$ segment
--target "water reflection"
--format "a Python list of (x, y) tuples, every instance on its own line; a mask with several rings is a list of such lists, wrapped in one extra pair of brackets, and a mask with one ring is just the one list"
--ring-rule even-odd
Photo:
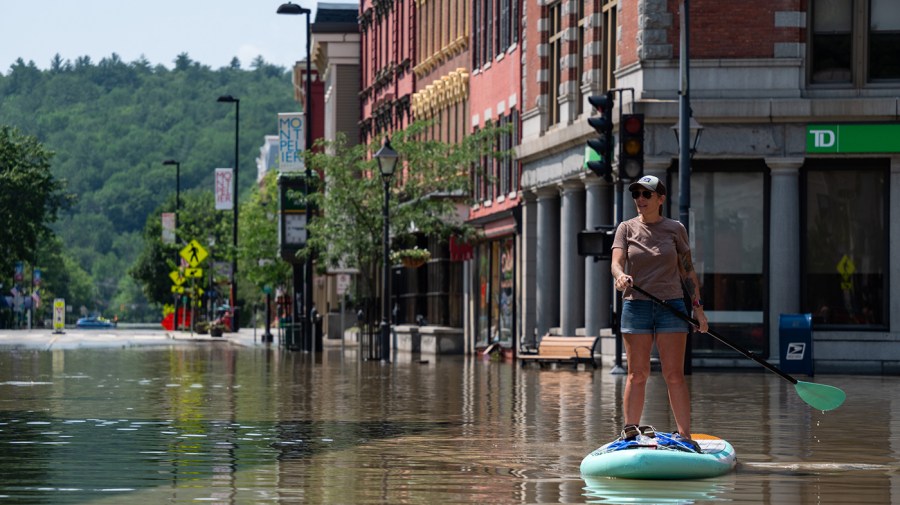
[[(651, 483), (622, 480), (583, 481), (578, 471), (582, 457), (611, 438), (621, 424), (622, 377), (602, 371), (542, 370), (473, 359), (410, 359), (391, 365), (361, 361), (352, 353), (328, 352), (315, 356), (216, 344), (196, 347), (61, 350), (57, 351), (6, 350), (0, 353), (0, 501), (26, 504), (67, 503), (235, 503), (702, 503), (727, 500), (736, 503), (900, 503), (897, 434), (900, 417), (896, 377), (826, 377), (849, 393), (846, 405), (827, 414), (810, 410), (786, 382), (769, 374), (697, 372), (691, 377), (695, 430), (727, 437), (739, 452), (737, 472), (723, 478), (673, 483)], [(648, 386), (645, 419), (662, 430), (674, 428), (662, 379), (654, 374)]]
[(724, 495), (734, 488), (734, 476), (726, 476), (713, 479), (675, 481), (646, 481), (623, 479), (585, 477), (585, 494), (588, 503), (623, 503), (646, 504), (691, 504), (701, 502), (731, 501)]

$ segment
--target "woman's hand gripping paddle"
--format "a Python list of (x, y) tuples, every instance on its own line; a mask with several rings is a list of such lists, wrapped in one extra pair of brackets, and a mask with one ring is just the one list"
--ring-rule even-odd
[[(745, 356), (763, 366), (793, 384), (797, 393), (803, 401), (818, 410), (826, 411), (835, 409), (843, 403), (846, 397), (845, 392), (838, 388), (832, 386), (801, 381), (794, 378), (750, 351), (741, 347), (729, 339), (709, 329), (707, 333)], [(660, 299), (633, 284), (629, 287), (649, 298), (654, 302), (667, 308), (677, 316), (696, 327), (700, 326), (697, 321)]]

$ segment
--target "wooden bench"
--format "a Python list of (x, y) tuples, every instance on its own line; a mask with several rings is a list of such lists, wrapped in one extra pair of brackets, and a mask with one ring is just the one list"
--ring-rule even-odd
[(576, 370), (579, 363), (590, 363), (596, 370), (597, 366), (594, 357), (595, 349), (599, 342), (599, 337), (573, 337), (545, 335), (539, 343), (536, 354), (519, 354), (518, 358), (523, 364), (529, 362), (537, 362), (542, 368), (545, 363), (574, 363)]

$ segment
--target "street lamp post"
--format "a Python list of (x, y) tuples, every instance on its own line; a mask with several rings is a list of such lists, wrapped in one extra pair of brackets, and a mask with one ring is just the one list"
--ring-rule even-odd
[(679, 99), (679, 121), (678, 125), (679, 139), (679, 219), (686, 229), (689, 225), (689, 213), (691, 200), (690, 189), (690, 174), (691, 148), (689, 136), (691, 112), (689, 92), (690, 92), (690, 62), (689, 47), (690, 39), (689, 30), (690, 24), (689, 20), (690, 0), (682, 0), (680, 22), (680, 52), (679, 56), (680, 76)]
[(236, 332), (239, 328), (237, 300), (237, 283), (236, 279), (237, 267), (238, 227), (238, 196), (239, 192), (238, 177), (239, 172), (238, 165), (239, 141), (239, 111), (240, 99), (236, 98), (231, 95), (223, 95), (218, 98), (216, 102), (225, 103), (234, 103), (236, 112), (235, 121), (234, 166), (233, 183), (233, 193), (232, 197), (233, 207), (233, 251), (231, 272), (230, 303), (232, 314), (231, 321), (232, 331)]
[(382, 279), (383, 295), (381, 331), (381, 360), (390, 363), (390, 331), (391, 315), (390, 298), (391, 294), (390, 261), (390, 223), (389, 218), (390, 184), (399, 155), (392, 147), (388, 138), (374, 156), (377, 160), (383, 181), (384, 193), (383, 216), (383, 275)]
[[(690, 91), (690, 0), (682, 0), (680, 22), (680, 41), (679, 58), (680, 76), (679, 99), (679, 194), (679, 219), (689, 233), (691, 231), (689, 226), (691, 199), (690, 184), (691, 160), (695, 146), (691, 147), (690, 122), (691, 118)], [(692, 371), (692, 342), (689, 333), (684, 356), (684, 372), (689, 375)], [(695, 140), (699, 137), (699, 131)]]
[[(180, 207), (180, 162), (173, 159), (164, 160), (163, 164), (168, 166), (175, 165), (176, 167), (176, 195), (175, 218), (175, 243), (178, 244), (177, 238), (178, 220), (178, 215)], [(174, 324), (175, 330), (179, 330), (178, 317), (178, 300), (181, 296), (176, 293), (175, 296), (175, 305)], [(176, 268), (179, 264), (180, 260), (178, 255), (176, 252)]]
[[(310, 47), (311, 33), (311, 10), (296, 4), (289, 2), (279, 6), (276, 14), (295, 15), (305, 15), (305, 26), (306, 32), (305, 51), (306, 61), (305, 98), (304, 111), (306, 120), (305, 131), (305, 149), (309, 150), (312, 146), (312, 130), (311, 69), (311, 51)], [(304, 315), (303, 319), (304, 349), (311, 350), (314, 346), (312, 332), (312, 290), (313, 262), (311, 254), (307, 254), (304, 263)], [(305, 163), (305, 180), (304, 184), (306, 196), (309, 192), (312, 174), (309, 163)], [(309, 198), (306, 198), (305, 208), (307, 220), (307, 228), (312, 217)]]
[(164, 160), (163, 164), (168, 166), (175, 165), (176, 167), (176, 200), (175, 219), (175, 223), (176, 231), (177, 233), (178, 219), (178, 214), (180, 207), (180, 162), (174, 159)]

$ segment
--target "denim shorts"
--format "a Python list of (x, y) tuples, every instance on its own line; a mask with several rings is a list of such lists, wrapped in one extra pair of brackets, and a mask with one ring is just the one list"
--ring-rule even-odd
[[(688, 323), (678, 317), (669, 309), (649, 300), (624, 300), (621, 321), (621, 333), (627, 334), (687, 333), (689, 329)], [(685, 305), (682, 299), (665, 300), (671, 306), (686, 314)]]

